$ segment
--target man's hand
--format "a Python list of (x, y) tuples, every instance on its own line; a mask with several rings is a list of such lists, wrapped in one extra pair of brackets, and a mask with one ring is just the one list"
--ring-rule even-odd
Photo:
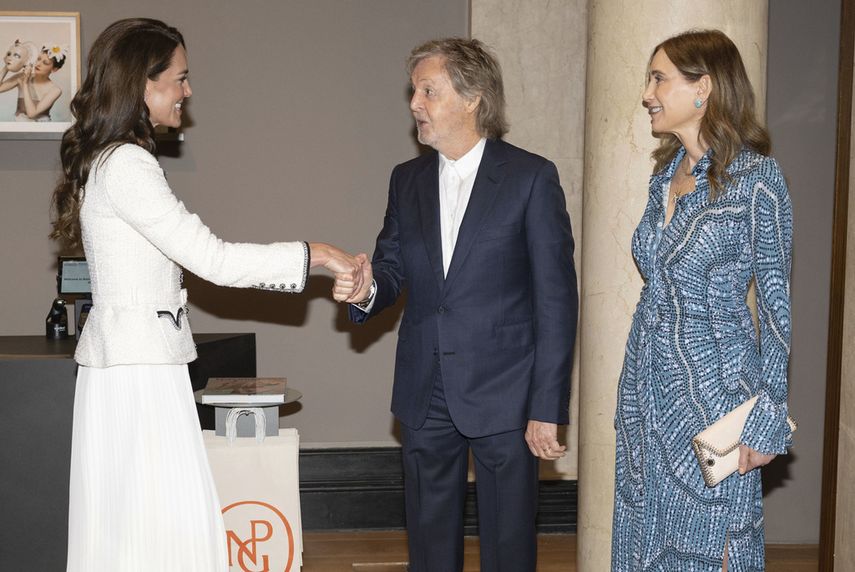
[(345, 300), (345, 302), (352, 303), (357, 303), (365, 301), (369, 296), (373, 279), (373, 268), (368, 258), (367, 254), (361, 253), (354, 258), (361, 263), (361, 279), (362, 283), (361, 288), (355, 290), (351, 297)]
[(355, 276), (349, 272), (340, 273), (336, 271), (335, 278), (335, 283), (333, 289), (333, 297), (336, 301), (341, 302), (353, 303), (361, 301), (368, 296), (373, 278), (371, 267), (367, 254), (362, 253), (355, 255), (354, 259), (359, 266), (357, 275)]
[(745, 445), (739, 444), (739, 454), (738, 469), (741, 476), (754, 469), (766, 465), (774, 459), (777, 455), (771, 454), (771, 455), (758, 452)]
[(564, 456), (566, 452), (566, 447), (559, 444), (557, 438), (557, 424), (538, 421), (536, 420), (529, 420), (525, 435), (526, 442), (532, 454), (537, 457), (544, 460), (556, 460)]

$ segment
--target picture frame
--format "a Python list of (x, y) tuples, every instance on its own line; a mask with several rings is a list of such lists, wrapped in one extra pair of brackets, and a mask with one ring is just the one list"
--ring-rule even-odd
[(73, 120), (70, 109), (70, 103), (81, 82), (80, 21), (79, 12), (0, 11), (0, 122), (0, 139), (58, 139), (71, 125)]

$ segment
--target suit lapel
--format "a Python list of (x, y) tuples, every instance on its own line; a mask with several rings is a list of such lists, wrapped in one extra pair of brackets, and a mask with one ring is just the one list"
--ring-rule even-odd
[[(506, 162), (506, 156), (501, 142), (488, 139), (484, 151), (476, 176), (468, 205), (461, 224), (445, 284), (446, 290), (450, 287), (462, 268), (487, 214), (491, 209), (504, 176), (503, 167)], [(440, 267), (441, 265), (441, 248), (440, 250)]]
[(424, 245), (439, 288), (441, 291), (445, 279), (443, 270), (439, 202), (439, 192), (438, 169), (439, 161), (438, 154), (435, 150), (432, 154), (432, 159), (428, 161), (422, 172), (415, 177)]

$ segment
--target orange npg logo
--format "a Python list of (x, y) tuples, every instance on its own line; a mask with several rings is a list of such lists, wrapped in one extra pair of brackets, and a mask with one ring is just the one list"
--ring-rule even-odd
[(290, 572), (294, 556), (294, 539), (292, 529), (285, 515), (273, 505), (259, 501), (239, 501), (231, 504), (221, 509), (225, 519), (228, 546), (229, 566), (235, 567), (242, 572)]

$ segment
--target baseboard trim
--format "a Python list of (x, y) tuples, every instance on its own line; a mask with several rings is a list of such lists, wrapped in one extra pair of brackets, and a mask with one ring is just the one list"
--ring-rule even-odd
[[(400, 447), (373, 447), (364, 448), (304, 449), (300, 451), (300, 489), (303, 530), (383, 530), (404, 528), (404, 490)], [(539, 483), (539, 507), (537, 519), (537, 531), (543, 533), (571, 533), (576, 531), (577, 517), (577, 481), (548, 480)], [(464, 526), (466, 535), (477, 534), (477, 510), (474, 484), (470, 484), (464, 508)]]

